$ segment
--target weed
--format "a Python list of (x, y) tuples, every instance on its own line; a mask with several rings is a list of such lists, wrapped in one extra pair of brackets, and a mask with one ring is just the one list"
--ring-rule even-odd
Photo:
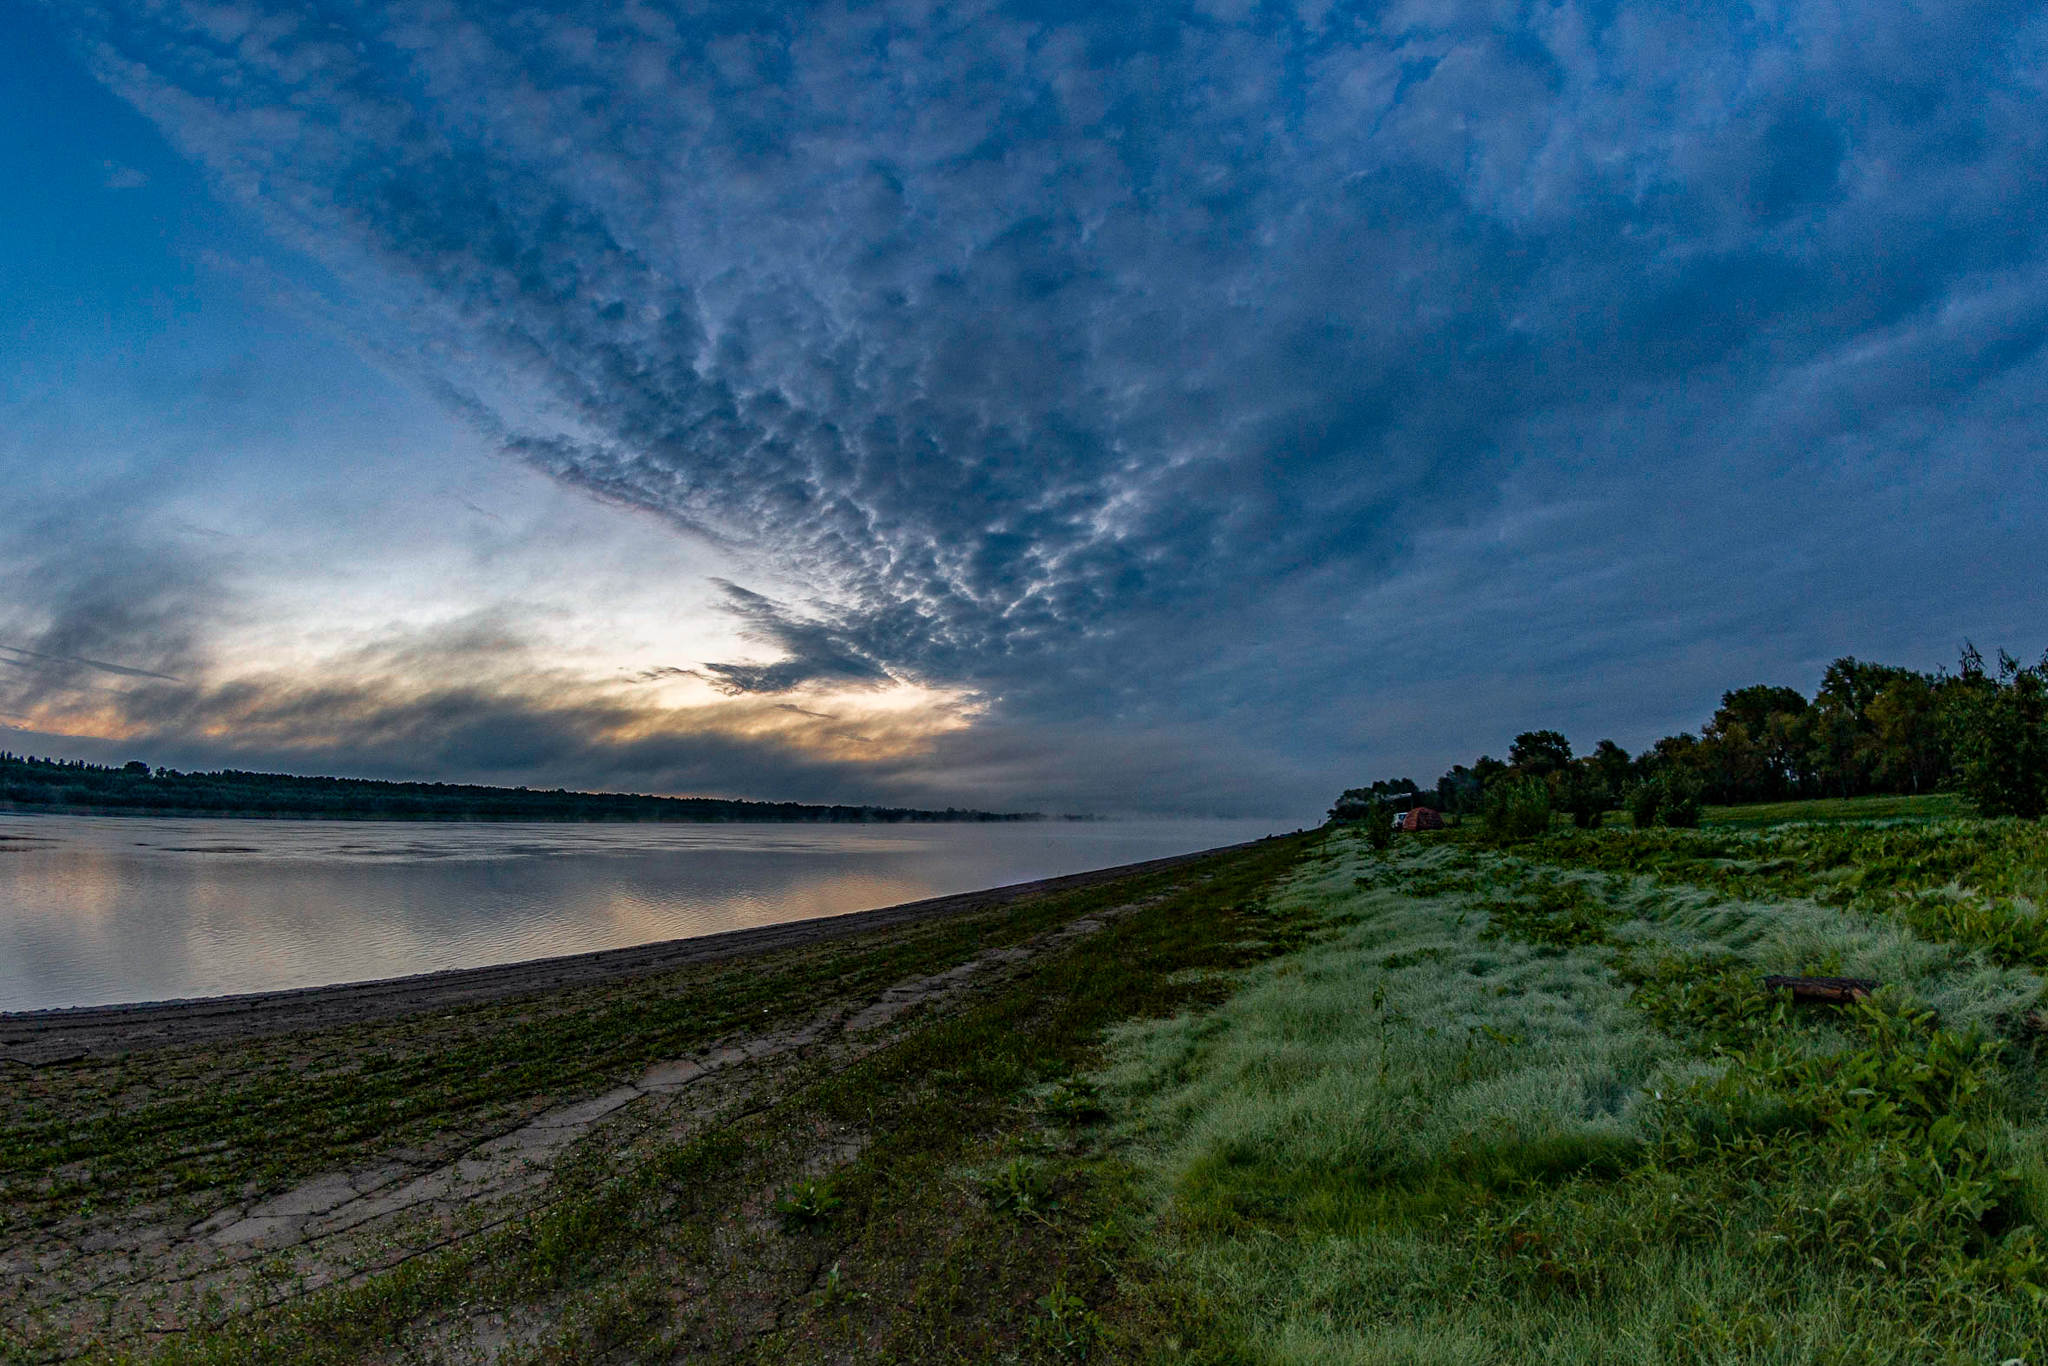
[(856, 1304), (867, 1301), (870, 1297), (869, 1292), (853, 1289), (843, 1277), (840, 1263), (835, 1262), (826, 1273), (822, 1283), (812, 1300), (813, 1308), (821, 1310), (838, 1306)]
[(1620, 917), (1616, 911), (1596, 898), (1581, 881), (1543, 877), (1532, 880), (1533, 899), (1490, 898), (1480, 903), (1490, 922), (1481, 939), (1506, 938), (1555, 949), (1574, 949), (1610, 943), (1608, 927)]
[(1051, 1177), (1039, 1163), (1028, 1157), (1014, 1158), (981, 1183), (984, 1199), (992, 1210), (1040, 1220), (1045, 1214), (1058, 1209), (1059, 1202), (1053, 1193)]
[(792, 1234), (813, 1232), (828, 1226), (844, 1202), (832, 1193), (827, 1183), (806, 1180), (796, 1182), (772, 1205), (784, 1231)]
[(1063, 1281), (1056, 1280), (1052, 1288), (1036, 1301), (1039, 1313), (1031, 1322), (1031, 1335), (1062, 1360), (1085, 1360), (1101, 1335), (1102, 1321), (1080, 1296), (1069, 1291)]
[(1083, 1078), (1068, 1078), (1057, 1083), (1042, 1101), (1043, 1112), (1050, 1117), (1070, 1125), (1094, 1124), (1108, 1118), (1109, 1114), (1103, 1103), (1099, 1087)]

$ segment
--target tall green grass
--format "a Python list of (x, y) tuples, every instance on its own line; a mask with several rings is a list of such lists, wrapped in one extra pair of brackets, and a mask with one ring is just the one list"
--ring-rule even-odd
[[(1573, 836), (1517, 847), (1514, 858), (1448, 841), (1406, 841), (1391, 859), (1356, 847), (1300, 875), (1274, 902), (1326, 925), (1319, 942), (1244, 974), (1234, 995), (1213, 1011), (1118, 1030), (1099, 1080), (1122, 1115), (1121, 1140), (1155, 1214), (1155, 1250), (1221, 1328), (1216, 1358), (1265, 1362), (1902, 1362), (2042, 1360), (2048, 1267), (2034, 1229), (2048, 1211), (2048, 1133), (2034, 1056), (2006, 1036), (2017, 1013), (2040, 997), (2040, 979), (1968, 942), (1920, 936), (1911, 920), (1798, 896), (1763, 902), (1631, 868), (1608, 837)], [(1760, 976), (1778, 970), (1873, 976), (1888, 984), (1875, 1000), (1849, 1013), (1796, 1010), (1762, 992)], [(1722, 852), (1682, 846), (1707, 834), (1659, 831), (1651, 843), (1700, 867), (1727, 867)], [(1599, 839), (1605, 856), (1573, 861)]]

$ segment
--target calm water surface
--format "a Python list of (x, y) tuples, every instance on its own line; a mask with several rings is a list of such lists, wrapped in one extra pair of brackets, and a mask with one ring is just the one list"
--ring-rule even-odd
[(0, 815), (0, 1011), (169, 999), (364, 980), (626, 946), (859, 910), (1236, 843), (1276, 831), (1272, 822), (1207, 821), (905, 826), (451, 824)]

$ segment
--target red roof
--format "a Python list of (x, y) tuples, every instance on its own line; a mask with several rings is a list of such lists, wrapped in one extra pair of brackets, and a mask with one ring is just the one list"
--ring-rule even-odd
[(1405, 831), (1435, 830), (1444, 828), (1444, 823), (1438, 812), (1430, 808), (1418, 806), (1412, 809), (1402, 817), (1400, 828)]

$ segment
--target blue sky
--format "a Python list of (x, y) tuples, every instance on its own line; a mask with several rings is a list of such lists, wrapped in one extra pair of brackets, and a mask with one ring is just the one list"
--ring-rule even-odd
[(760, 796), (1306, 816), (1350, 781), (1437, 772), (1534, 726), (1637, 746), (1703, 719), (1723, 689), (1764, 680), (1807, 688), (1842, 653), (1932, 668), (1963, 639), (2037, 652), (2043, 564), (2047, 17), (2032, 6), (1002, 5), (277, 5), (50, 3), (0, 19), (0, 158), (17, 207), (0, 230), (1, 407), (1, 714), (16, 749), (360, 773)]

